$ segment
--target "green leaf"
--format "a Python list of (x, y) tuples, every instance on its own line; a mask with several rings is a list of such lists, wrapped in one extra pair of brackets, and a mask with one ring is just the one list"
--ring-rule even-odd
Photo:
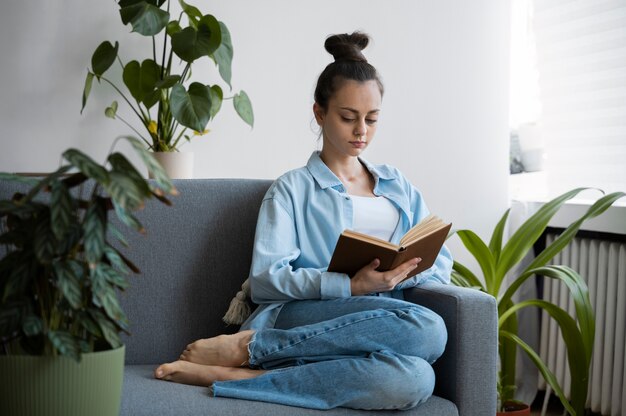
[(150, 109), (161, 100), (163, 94), (161, 90), (157, 89), (155, 89), (150, 93), (143, 98), (143, 103), (148, 110)]
[(115, 152), (110, 155), (107, 160), (112, 167), (114, 172), (117, 172), (125, 175), (137, 182), (137, 186), (142, 188), (143, 191), (142, 194), (145, 197), (150, 197), (150, 189), (148, 183), (139, 172), (126, 156), (119, 152)]
[(105, 185), (109, 180), (108, 173), (105, 168), (102, 167), (82, 152), (72, 148), (67, 150), (63, 153), (63, 157), (71, 163), (75, 167), (87, 176), (95, 180), (102, 185)]
[(97, 306), (102, 307), (101, 299), (104, 295), (104, 293), (108, 287), (105, 274), (102, 270), (103, 263), (97, 263), (89, 269), (89, 280), (91, 284), (92, 299), (92, 303)]
[(108, 316), (115, 321), (117, 325), (124, 329), (128, 329), (128, 320), (126, 316), (120, 307), (117, 298), (115, 291), (108, 286), (100, 300), (107, 315)]
[[(516, 380), (516, 365), (517, 347), (513, 341), (504, 337), (500, 336), (498, 340), (498, 354), (500, 358), (500, 372), (499, 376), (501, 385), (505, 387), (503, 393), (507, 392), (512, 393), (514, 391)], [(517, 315), (513, 314), (510, 318), (503, 322), (499, 327), (499, 334), (506, 332), (518, 334), (518, 326)], [(501, 314), (503, 310), (510, 308), (514, 305), (510, 299), (507, 303), (498, 302), (498, 313)], [(513, 396), (501, 397), (502, 400), (512, 400)], [(513, 387), (513, 390), (508, 389), (509, 386)]]
[(100, 328), (96, 323), (86, 312), (80, 311), (77, 316), (77, 320), (80, 324), (80, 325), (97, 338), (102, 338), (103, 336), (102, 332)]
[(162, 167), (152, 154), (152, 153), (145, 149), (143, 143), (139, 140), (131, 136), (122, 136), (122, 138), (126, 139), (136, 151), (147, 168), (149, 172), (151, 172), (156, 182), (157, 186), (165, 192), (172, 195), (177, 195), (178, 192), (167, 175)]
[(64, 176), (72, 167), (70, 165), (66, 165), (61, 167), (54, 172), (43, 178), (38, 181), (30, 190), (26, 196), (20, 199), (20, 204), (24, 204), (25, 202), (30, 201), (43, 189), (47, 187), (53, 182), (59, 178)]
[(554, 279), (558, 279), (565, 283), (569, 291), (575, 307), (576, 318), (579, 323), (580, 331), (583, 336), (587, 358), (590, 360), (592, 351), (595, 331), (595, 325), (594, 310), (590, 302), (589, 291), (586, 282), (577, 272), (566, 266), (546, 266), (529, 270), (520, 276), (511, 286), (504, 295), (502, 299), (511, 298), (513, 294), (526, 279), (535, 274)]
[(480, 238), (480, 237), (470, 230), (459, 230), (457, 233), (465, 247), (475, 258), (481, 268), (484, 278), (487, 293), (497, 297), (499, 286), (494, 280), (495, 265), (495, 261), (491, 252), (485, 243)]
[(144, 205), (142, 191), (143, 193), (143, 187), (139, 187), (135, 181), (131, 177), (124, 173), (117, 171), (112, 171), (110, 174), (110, 183), (104, 188), (118, 206), (131, 211), (142, 208)]
[(210, 113), (211, 105), (209, 88), (199, 82), (195, 82), (190, 85), (187, 92), (181, 84), (177, 84), (172, 87), (170, 98), (172, 114), (179, 123), (184, 126), (199, 132), (203, 132), (210, 118)]
[(231, 81), (232, 73), (233, 48), (229, 30), (223, 22), (219, 22), (221, 34), (221, 43), (219, 47), (212, 56), (217, 63), (219, 72), (222, 78), (228, 85), (232, 91)]
[(55, 349), (57, 351), (62, 355), (73, 359), (78, 362), (80, 358), (79, 346), (74, 337), (69, 333), (65, 331), (57, 330), (59, 331), (49, 331), (47, 335)]
[(497, 224), (494, 230), (489, 244), (489, 248), (493, 255), (494, 259), (497, 265), (500, 254), (502, 246), (503, 235), (509, 213), (510, 213), (510, 207), (505, 213)]
[(109, 224), (108, 231), (125, 247), (129, 247), (129, 243), (128, 242), (122, 233), (115, 227), (111, 224)]
[(160, 77), (160, 73), (161, 71), (159, 65), (151, 59), (146, 59), (140, 65), (138, 61), (134, 61), (128, 62), (124, 68), (123, 75), (123, 80), (128, 89), (137, 102), (142, 102), (151, 96)]
[(212, 15), (206, 15), (201, 18), (198, 24), (197, 29), (191, 26), (185, 28), (171, 35), (171, 43), (172, 49), (176, 55), (184, 61), (190, 63), (203, 56), (210, 56), (217, 50), (220, 45), (221, 39), (221, 31), (219, 23)]
[[(504, 337), (513, 341), (523, 349), (528, 355), (541, 373), (544, 379), (550, 385), (557, 395), (559, 397), (564, 397), (564, 393), (559, 384), (555, 376), (535, 351), (519, 337), (512, 333), (501, 331), (500, 333), (500, 337)], [(573, 409), (569, 403), (563, 403), (563, 405), (570, 414), (575, 414)]]
[(50, 208), (51, 212), (51, 225), (53, 233), (57, 240), (62, 240), (69, 228), (74, 218), (74, 201), (69, 191), (61, 181), (54, 181), (52, 184), (51, 199), (51, 204)]
[(81, 115), (86, 105), (87, 101), (87, 100), (90, 94), (92, 86), (94, 75), (92, 72), (88, 71), (86, 78), (83, 93), (82, 100)]
[(59, 245), (57, 249), (57, 255), (64, 255), (71, 252), (76, 249), (82, 237), (82, 229), (81, 225), (77, 216), (73, 216), (68, 228), (63, 238), (59, 241)]
[(3, 282), (4, 290), (2, 302), (5, 302), (9, 299), (18, 299), (26, 293), (28, 286), (36, 275), (37, 269), (35, 262), (36, 260), (33, 256), (25, 253), (15, 252), (14, 256), (10, 254), (5, 257), (10, 259), (8, 264), (14, 264), (7, 280)]
[(210, 15), (205, 15), (200, 18), (198, 25), (198, 32), (201, 34), (206, 33), (210, 33), (207, 47), (208, 51), (203, 54), (204, 55), (209, 56), (216, 52), (220, 45), (222, 40), (221, 26), (218, 20), (214, 16)]
[(145, 36), (153, 36), (157, 34), (168, 24), (170, 16), (166, 11), (162, 10), (157, 6), (146, 1), (132, 2), (130, 1), (124, 2), (119, 3), (121, 7), (120, 12), (122, 21), (125, 25), (130, 23), (132, 27), (132, 31), (139, 33)]
[(121, 254), (111, 246), (106, 246), (104, 251), (105, 255), (112, 267), (113, 267), (119, 271), (119, 273), (127, 274), (131, 271), (123, 259)]
[(90, 314), (99, 326), (105, 339), (110, 345), (113, 348), (117, 348), (122, 345), (117, 329), (114, 325), (105, 315), (100, 312), (96, 310), (90, 309)]
[(187, 16), (188, 16), (190, 24), (194, 27), (197, 27), (199, 20), (202, 18), (202, 14), (199, 9), (186, 3), (182, 0), (179, 0), (179, 5), (180, 3), (182, 9)]
[(113, 101), (111, 105), (105, 109), (105, 116), (109, 118), (114, 119), (116, 118), (116, 114), (118, 107), (118, 103), (117, 101)]
[(57, 279), (57, 285), (64, 297), (74, 309), (78, 309), (81, 307), (82, 299), (82, 294), (79, 279), (75, 273), (75, 267), (73, 267), (68, 263), (64, 261), (59, 261), (54, 264), (54, 269)]
[(210, 109), (210, 118), (212, 119), (216, 116), (220, 109), (222, 104), (223, 98), (223, 91), (218, 85), (214, 85), (209, 88), (211, 106)]
[(542, 234), (553, 216), (567, 200), (572, 198), (582, 191), (589, 188), (578, 188), (565, 193), (545, 204), (534, 214), (519, 227), (507, 242), (501, 251), (498, 263), (496, 267), (496, 274), (497, 280), (503, 280), (507, 272), (515, 265), (524, 258), (537, 240)]
[(595, 332), (595, 326), (593, 310), (590, 300), (587, 286), (583, 278), (577, 273), (568, 267), (562, 266), (547, 266), (528, 270), (513, 281), (502, 296), (499, 302), (499, 309), (502, 315), (505, 311), (502, 307), (502, 305), (510, 302), (514, 294), (517, 290), (527, 279), (536, 274), (563, 281), (569, 290), (575, 306), (576, 315), (585, 344), (585, 350), (589, 359), (593, 348), (593, 340)]
[(43, 323), (41, 319), (32, 313), (25, 316), (22, 325), (22, 329), (26, 336), (30, 336), (29, 337), (38, 335), (43, 332)]
[(93, 298), (95, 305), (103, 307), (106, 313), (110, 318), (118, 323), (122, 328), (126, 329), (128, 325), (127, 319), (124, 313), (119, 306), (115, 291), (111, 285), (114, 285), (123, 289), (127, 287), (127, 283), (123, 277), (113, 268), (100, 262), (92, 272), (90, 277), (93, 285)]
[(115, 212), (120, 221), (126, 225), (133, 228), (141, 233), (145, 233), (145, 230), (140, 222), (132, 215), (130, 211), (122, 207), (114, 201), (113, 203)]
[(168, 36), (172, 37), (175, 34), (181, 31), (182, 29), (179, 22), (175, 20), (169, 22), (166, 27), (166, 31), (168, 35)]
[(95, 76), (99, 79), (110, 67), (116, 59), (118, 52), (119, 44), (116, 40), (114, 47), (109, 41), (104, 41), (95, 50), (91, 60), (92, 66), (92, 71)]
[(146, 180), (142, 176), (123, 154), (117, 152), (112, 154), (107, 158), (113, 169), (113, 171), (126, 176), (133, 182), (133, 184), (140, 196), (142, 201), (147, 198), (151, 198), (152, 194), (151, 190)]
[(177, 75), (169, 75), (155, 84), (155, 88), (160, 89), (166, 89), (170, 88), (180, 81), (181, 76)]
[(236, 111), (245, 123), (253, 127), (254, 121), (254, 117), (251, 103), (247, 94), (242, 90), (240, 93), (235, 95), (233, 101), (234, 107)]
[(87, 261), (91, 264), (99, 262), (104, 251), (107, 215), (106, 214), (106, 208), (102, 205), (101, 199), (98, 199), (90, 205), (85, 214), (83, 225), (84, 235), (84, 250)]
[(596, 217), (603, 213), (615, 202), (626, 195), (624, 192), (616, 192), (604, 196), (596, 201), (587, 211), (582, 217), (570, 224), (564, 232), (551, 244), (544, 249), (531, 263), (525, 270), (533, 269), (544, 265), (550, 261), (554, 256), (562, 251), (572, 240), (584, 222), (588, 219)]
[(40, 214), (42, 215), (37, 222), (33, 245), (35, 254), (38, 261), (43, 264), (49, 264), (54, 256), (58, 245), (58, 241), (55, 237), (52, 231), (49, 208)]
[(474, 273), (470, 271), (471, 270), (460, 263), (454, 260), (453, 265), (453, 270), (457, 272), (457, 279), (462, 277), (464, 284), (465, 282), (464, 286), (469, 287), (478, 287), (481, 291), (486, 291), (484, 288), (482, 283)]
[[(587, 359), (583, 339), (575, 321), (567, 312), (555, 305), (547, 301), (535, 299), (521, 302), (509, 310), (500, 318), (500, 322), (512, 314), (516, 313), (519, 309), (530, 306), (535, 306), (544, 310), (557, 322), (567, 350), (569, 368), (571, 373), (571, 387), (570, 392), (572, 399), (572, 408), (567, 407), (570, 403), (558, 384), (558, 382), (554, 385), (551, 384), (557, 395), (572, 414), (584, 414), (584, 408), (589, 379), (590, 355)], [(547, 378), (546, 382), (551, 382)]]

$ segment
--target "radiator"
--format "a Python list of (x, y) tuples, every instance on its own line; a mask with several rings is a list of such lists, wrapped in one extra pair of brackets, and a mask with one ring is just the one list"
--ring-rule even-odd
[[(581, 238), (577, 236), (562, 252), (553, 259), (552, 264), (560, 264), (568, 266), (577, 271), (585, 280), (589, 288), (591, 302), (596, 315), (596, 332), (590, 374), (586, 407), (605, 416), (626, 416), (626, 340), (625, 335), (626, 319), (626, 244), (623, 238), (615, 239)], [(555, 375), (568, 395), (571, 383), (564, 344), (557, 325), (545, 311), (541, 311), (540, 356)], [(574, 316), (574, 306), (568, 291), (563, 283), (545, 277), (543, 298), (557, 304)], [(551, 244), (557, 236), (556, 231), (546, 235), (546, 245)], [(540, 375), (539, 387), (546, 390), (546, 383)]]

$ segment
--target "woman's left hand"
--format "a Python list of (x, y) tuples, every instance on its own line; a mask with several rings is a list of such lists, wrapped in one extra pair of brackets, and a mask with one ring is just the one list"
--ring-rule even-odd
[(383, 292), (393, 290), (397, 284), (404, 280), (410, 271), (416, 268), (421, 260), (420, 258), (415, 258), (409, 260), (393, 269), (385, 272), (378, 272), (376, 269), (380, 264), (379, 258), (374, 260), (356, 273), (350, 280), (351, 292), (352, 296), (363, 295), (368, 293)]

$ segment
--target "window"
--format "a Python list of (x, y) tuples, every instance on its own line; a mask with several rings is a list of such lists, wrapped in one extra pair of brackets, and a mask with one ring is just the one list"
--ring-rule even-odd
[[(551, 196), (579, 186), (598, 187), (608, 192), (626, 189), (626, 0), (522, 0), (512, 2), (511, 65), (511, 119), (512, 138), (518, 140), (520, 154), (529, 158), (531, 171), (538, 167), (544, 172), (535, 175), (535, 180), (516, 182), (519, 189), (526, 187), (523, 193), (533, 192), (532, 188), (538, 188)], [(538, 151), (541, 155), (539, 164), (532, 165), (533, 157)], [(512, 152), (518, 144), (512, 139)]]

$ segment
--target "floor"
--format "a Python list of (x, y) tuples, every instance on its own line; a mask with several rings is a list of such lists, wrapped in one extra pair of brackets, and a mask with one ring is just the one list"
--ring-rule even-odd
[[(565, 412), (563, 407), (558, 398), (554, 395), (552, 395), (549, 400), (546, 413), (546, 416), (566, 416), (569, 415)], [(543, 391), (538, 391), (537, 396), (531, 406), (531, 416), (540, 416), (543, 403), (545, 395)], [(591, 412), (588, 408), (585, 413), (585, 416), (603, 416), (598, 413)]]
[[(556, 396), (552, 395), (548, 403), (547, 411), (546, 412), (546, 416), (563, 416), (564, 414), (563, 407), (559, 400)], [(545, 395), (543, 391), (539, 391), (535, 400), (531, 406), (531, 416), (537, 416), (541, 415), (541, 411), (543, 404)]]

